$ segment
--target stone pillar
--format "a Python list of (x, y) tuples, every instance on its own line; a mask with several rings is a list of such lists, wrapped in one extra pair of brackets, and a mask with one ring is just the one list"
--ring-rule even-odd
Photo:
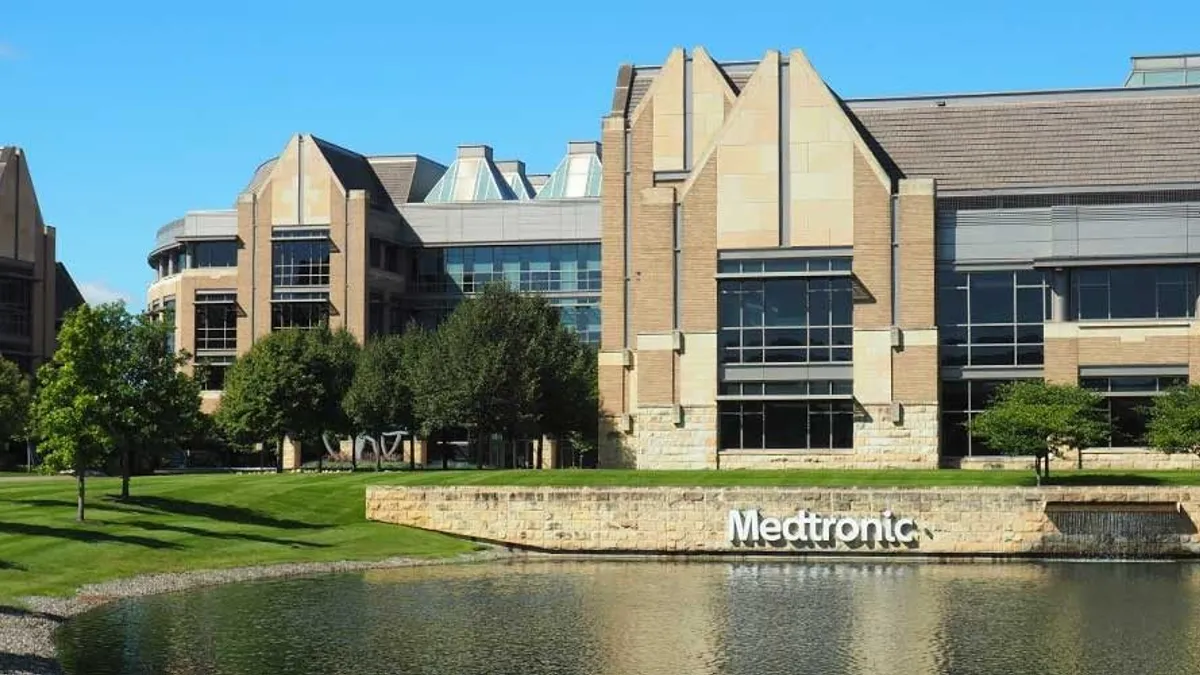
[(1052, 292), (1051, 321), (1058, 322), (1064, 322), (1068, 320), (1068, 295), (1069, 291), (1068, 284), (1067, 272), (1060, 269), (1056, 269), (1051, 274), (1051, 288)]
[[(542, 469), (552, 469), (560, 465), (558, 460), (560, 443), (558, 439), (550, 436), (543, 436), (542, 443), (542, 460), (540, 466), (535, 467)], [(537, 460), (535, 447), (535, 455), (534, 459), (535, 465)]]
[(352, 437), (339, 440), (339, 458), (349, 462), (355, 459), (356, 445), (356, 439)]
[(418, 438), (413, 443), (413, 452), (415, 464), (421, 466), (425, 466), (428, 462), (428, 441), (422, 438)]
[(301, 468), (302, 460), (301, 446), (300, 442), (295, 440), (290, 437), (285, 437), (282, 446), (282, 465), (284, 470), (295, 470)]

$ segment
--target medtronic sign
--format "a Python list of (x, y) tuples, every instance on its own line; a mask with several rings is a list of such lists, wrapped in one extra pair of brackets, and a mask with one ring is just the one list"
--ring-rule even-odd
[(912, 544), (916, 539), (916, 525), (914, 520), (909, 518), (894, 519), (891, 510), (883, 511), (880, 517), (825, 517), (801, 509), (795, 516), (785, 518), (761, 517), (758, 509), (750, 510), (730, 510), (728, 517), (728, 539), (732, 544), (749, 545), (780, 542), (795, 543), (808, 543), (816, 545), (877, 543), (882, 544)]

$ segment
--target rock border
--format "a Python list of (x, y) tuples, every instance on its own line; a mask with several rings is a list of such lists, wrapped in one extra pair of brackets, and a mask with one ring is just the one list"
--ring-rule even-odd
[(394, 557), (378, 561), (345, 561), (302, 563), (290, 563), (174, 573), (149, 574), (82, 586), (74, 596), (64, 598), (39, 596), (23, 598), (25, 609), (0, 607), (0, 673), (7, 675), (63, 675), (63, 669), (57, 659), (54, 637), (57, 630), (72, 617), (117, 600), (244, 582), (372, 570), (497, 561), (517, 557), (513, 552), (497, 548), (490, 549), (444, 558)]

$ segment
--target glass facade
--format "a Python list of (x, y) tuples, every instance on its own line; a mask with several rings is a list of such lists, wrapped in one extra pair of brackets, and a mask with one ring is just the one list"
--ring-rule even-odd
[(274, 292), (272, 300), (272, 331), (292, 328), (309, 329), (329, 325), (330, 308), (328, 292), (304, 292)]
[(206, 241), (191, 244), (192, 266), (198, 268), (227, 267), (237, 267), (238, 245), (236, 241)]
[(1153, 405), (1153, 398), (1174, 387), (1187, 386), (1187, 376), (1120, 376), (1116, 377), (1084, 377), (1080, 379), (1080, 386), (1100, 393), (1105, 399), (1103, 406), (1111, 427), (1109, 447), (1140, 447), (1146, 445), (1148, 410)]
[(1039, 271), (1021, 270), (960, 273), (949, 272), (938, 274), (937, 313), (941, 346), (940, 356), (941, 366), (1035, 366), (1043, 363), (1043, 321), (1049, 317), (1050, 295), (1044, 274)]
[(776, 450), (847, 449), (853, 447), (853, 426), (854, 416), (853, 403), (848, 400), (741, 400), (719, 402), (719, 447), (723, 450)]
[(997, 454), (982, 441), (970, 435), (970, 427), (976, 415), (984, 411), (992, 400), (998, 388), (1014, 380), (979, 380), (945, 380), (941, 384), (941, 455), (947, 457), (984, 456)]
[(1071, 271), (1071, 294), (1074, 318), (1081, 320), (1187, 318), (1194, 316), (1195, 306), (1194, 268), (1186, 266), (1132, 266), (1080, 269)]
[(208, 351), (232, 351), (237, 349), (237, 314), (236, 293), (197, 293), (195, 297), (195, 348), (197, 352)]
[(408, 303), (408, 319), (428, 328), (433, 328), (448, 315), (462, 298), (480, 292), (489, 283), (504, 282), (519, 292), (545, 293), (551, 305), (558, 307), (564, 325), (578, 333), (587, 343), (598, 344), (600, 336), (600, 246), (596, 244), (552, 244), (544, 245), (485, 246), (419, 249), (413, 253), (409, 278), (413, 280), (413, 289), (418, 296)]
[(468, 294), (481, 291), (487, 283), (503, 281), (520, 292), (600, 292), (600, 244), (556, 244), (543, 245), (485, 246), (423, 249), (417, 252), (411, 277), (415, 282), (415, 292), (431, 294)]
[(719, 312), (721, 363), (807, 363), (850, 362), (852, 354), (852, 291), (850, 278), (765, 278), (761, 279), (724, 279), (719, 282)]
[(28, 279), (16, 278), (0, 278), (0, 336), (6, 339), (22, 341), (28, 340), (32, 335), (32, 281)]
[(197, 357), (195, 371), (197, 380), (204, 391), (222, 391), (224, 387), (224, 382), (227, 371), (233, 362), (233, 357)]
[(326, 239), (313, 239), (309, 240), (275, 241), (272, 245), (272, 282), (275, 287), (318, 286), (328, 287), (330, 280), (330, 242)]

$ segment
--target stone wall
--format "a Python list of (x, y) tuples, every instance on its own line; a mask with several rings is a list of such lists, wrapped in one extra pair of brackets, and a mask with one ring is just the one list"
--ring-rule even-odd
[(634, 418), (633, 433), (624, 441), (636, 459), (636, 469), (699, 469), (714, 468), (716, 463), (717, 431), (716, 406), (685, 406), (683, 410), (683, 424), (677, 426), (674, 407), (640, 408)]
[[(1191, 515), (1200, 512), (1200, 488), (1132, 487), (1110, 488), (950, 488), (928, 489), (731, 488), (579, 488), (465, 487), (369, 487), (366, 512), (369, 519), (543, 550), (565, 552), (720, 553), (806, 553), (1040, 555), (1081, 555), (1118, 552), (1146, 555), (1200, 555), (1200, 541)], [(730, 511), (758, 510), (762, 517), (787, 518), (802, 510), (825, 517), (880, 518), (886, 511), (892, 519), (909, 518), (915, 522), (915, 540), (908, 544), (880, 542), (765, 543), (749, 546), (729, 541)], [(1110, 537), (1111, 522), (1130, 529), (1143, 517), (1155, 518), (1160, 534), (1151, 540), (1129, 541)], [(1084, 520), (1065, 521), (1054, 506), (1065, 504)], [(1085, 518), (1090, 509), (1105, 517), (1092, 521)], [(1079, 523), (1096, 528), (1100, 531), (1078, 530)], [(1115, 517), (1104, 510), (1122, 512)]]
[[(1139, 471), (1174, 470), (1200, 470), (1200, 456), (1190, 453), (1165, 453), (1153, 450), (1133, 448), (1098, 448), (1083, 450), (1083, 470), (1116, 470)], [(963, 458), (959, 462), (960, 469), (990, 469), (1031, 470), (1033, 460), (1032, 456), (980, 456)], [(1076, 470), (1077, 466), (1076, 456), (1072, 453), (1066, 456), (1053, 458), (1051, 462), (1051, 472)]]

